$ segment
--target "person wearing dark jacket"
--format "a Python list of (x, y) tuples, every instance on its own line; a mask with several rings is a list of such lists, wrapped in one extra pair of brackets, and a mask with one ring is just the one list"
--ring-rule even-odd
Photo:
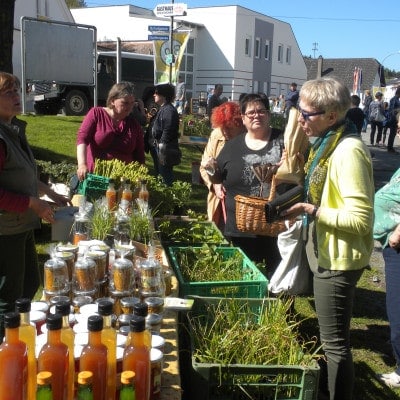
[(25, 134), (26, 122), (15, 118), (21, 112), (22, 106), (20, 97), (21, 93), (21, 87), (18, 78), (11, 74), (4, 72), (0, 72), (0, 343), (4, 333), (3, 317), (6, 312), (14, 310), (16, 300), (23, 297), (32, 299), (40, 286), (42, 279), (38, 262), (34, 236), (34, 230), (40, 227), (40, 219), (50, 223), (55, 223), (53, 207), (46, 201), (40, 198), (39, 194), (46, 194), (57, 206), (65, 206), (69, 203), (68, 199), (52, 191), (49, 186), (38, 179), (36, 163)]
[(172, 102), (175, 96), (175, 90), (173, 85), (169, 84), (160, 84), (155, 87), (154, 100), (160, 107), (154, 119), (152, 130), (152, 137), (154, 146), (157, 151), (157, 157), (153, 157), (156, 172), (158, 170), (166, 185), (171, 186), (174, 180), (173, 171), (173, 166), (179, 164), (181, 160), (181, 153), (178, 142), (179, 130), (179, 116), (177, 111)]

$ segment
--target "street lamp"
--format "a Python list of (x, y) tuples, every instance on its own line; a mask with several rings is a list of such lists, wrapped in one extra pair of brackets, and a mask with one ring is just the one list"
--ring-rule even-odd
[(386, 55), (380, 63), (379, 72), (380, 84), (383, 82), (382, 77), (384, 77), (384, 66), (383, 64), (386, 59), (393, 55), (400, 54), (400, 50)]

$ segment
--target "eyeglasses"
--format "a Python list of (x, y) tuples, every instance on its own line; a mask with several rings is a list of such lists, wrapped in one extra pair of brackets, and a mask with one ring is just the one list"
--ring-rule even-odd
[(257, 110), (250, 110), (245, 112), (244, 114), (249, 118), (253, 118), (257, 115), (256, 114), (260, 116), (265, 116), (267, 114), (268, 110), (266, 109), (259, 109)]
[(303, 110), (299, 107), (298, 106), (298, 110), (302, 116), (302, 118), (306, 121), (307, 121), (313, 116), (322, 115), (326, 113), (325, 111), (307, 112)]

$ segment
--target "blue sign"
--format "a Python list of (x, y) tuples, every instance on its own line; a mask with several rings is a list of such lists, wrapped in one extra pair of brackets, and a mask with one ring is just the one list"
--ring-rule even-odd
[(167, 35), (148, 35), (148, 40), (151, 41), (167, 41), (169, 40), (169, 36)]
[(153, 32), (169, 32), (170, 30), (170, 26), (159, 26), (149, 25), (148, 27), (148, 31)]

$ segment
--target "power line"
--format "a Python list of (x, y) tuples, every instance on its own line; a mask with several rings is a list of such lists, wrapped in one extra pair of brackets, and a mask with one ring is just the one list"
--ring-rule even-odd
[(369, 22), (367, 23), (374, 22), (388, 22), (399, 23), (400, 19), (372, 19), (350, 18), (340, 18), (318, 17), (313, 17), (303, 16), (305, 17), (297, 16), (272, 16), (272, 18), (277, 18), (294, 19), (315, 20), (319, 20), (341, 22)]

